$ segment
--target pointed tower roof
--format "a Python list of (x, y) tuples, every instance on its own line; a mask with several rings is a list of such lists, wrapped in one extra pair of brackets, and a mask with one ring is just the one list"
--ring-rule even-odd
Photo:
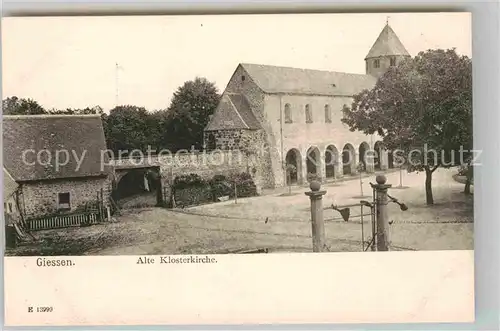
[(380, 34), (365, 58), (365, 59), (384, 56), (388, 56), (399, 55), (408, 56), (410, 55), (393, 30), (387, 23), (384, 28)]

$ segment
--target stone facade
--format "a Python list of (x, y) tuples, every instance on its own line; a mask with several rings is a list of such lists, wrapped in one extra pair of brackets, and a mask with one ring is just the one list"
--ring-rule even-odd
[(211, 132), (207, 133), (207, 135), (212, 135), (212, 137), (208, 137), (205, 139), (209, 142), (212, 138), (213, 144), (209, 150), (215, 149), (222, 150), (234, 150), (238, 149), (243, 145), (242, 138), (248, 130), (242, 129), (233, 129), (231, 130), (223, 130)]
[[(296, 173), (294, 180), (299, 184), (307, 182), (310, 173), (320, 180), (328, 180), (355, 174), (359, 171), (375, 172), (375, 160), (378, 165), (377, 170), (385, 170), (389, 164), (389, 154), (383, 149), (375, 148), (382, 139), (377, 135), (366, 135), (361, 132), (352, 132), (342, 121), (344, 105), (351, 106), (354, 95), (365, 89), (372, 89), (378, 78), (391, 66), (395, 66), (410, 56), (390, 26), (386, 25), (365, 58), (366, 68), (366, 75), (250, 64), (239, 64), (222, 95), (241, 95), (248, 100), (252, 114), (259, 123), (259, 129), (252, 133), (253, 138), (248, 141), (242, 139), (243, 133), (251, 130), (236, 130), (228, 125), (224, 126), (225, 116), (234, 118), (229, 123), (240, 121), (240, 126), (244, 126), (248, 111), (245, 107), (233, 103), (231, 107), (223, 107), (222, 102), (214, 115), (214, 119), (207, 127), (205, 133), (212, 148), (253, 150), (257, 161), (256, 182), (261, 183), (263, 188), (272, 188), (286, 185), (291, 169)], [(253, 144), (253, 148), (248, 148), (249, 141)]]
[[(107, 198), (110, 194), (111, 182), (109, 178), (101, 177), (89, 177), (78, 179), (63, 179), (32, 182), (25, 182), (20, 184), (20, 202), (26, 218), (48, 215), (59, 212), (70, 213), (85, 207), (86, 203), (97, 200), (98, 193), (103, 189), (103, 194), (105, 198), (105, 205), (107, 205)], [(58, 207), (58, 201), (59, 193), (69, 193), (70, 197), (70, 209), (61, 211)]]

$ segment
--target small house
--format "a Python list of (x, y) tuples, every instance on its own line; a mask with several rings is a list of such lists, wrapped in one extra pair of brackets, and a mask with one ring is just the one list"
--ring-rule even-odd
[[(106, 145), (102, 121), (99, 115), (22, 115), (18, 116), (3, 116), (3, 149), (4, 171), (4, 205), (7, 213), (20, 214), (27, 218), (38, 217), (48, 215), (74, 212), (84, 208), (90, 203), (96, 202), (101, 197), (107, 198), (111, 186), (110, 173), (106, 151)], [(8, 195), (13, 189), (15, 193)]]

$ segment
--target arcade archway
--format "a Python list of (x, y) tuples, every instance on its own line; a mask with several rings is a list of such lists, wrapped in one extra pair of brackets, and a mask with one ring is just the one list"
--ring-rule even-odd
[(369, 165), (370, 160), (368, 159), (368, 155), (367, 151), (369, 151), (369, 146), (366, 142), (362, 142), (359, 147), (359, 164), (363, 166), (361, 167), (360, 168), (360, 172), (367, 172)]
[(321, 175), (319, 166), (321, 158), (319, 149), (316, 147), (310, 147), (307, 152), (306, 161), (306, 167), (308, 179), (309, 181), (312, 177), (313, 178), (319, 179), (320, 175)]
[(337, 173), (338, 160), (338, 156), (339, 157), (337, 148), (333, 145), (330, 145), (326, 148), (325, 153), (325, 177), (328, 178), (335, 178)]
[(355, 173), (356, 161), (355, 154), (355, 150), (353, 146), (349, 143), (347, 143), (343, 148), (342, 154), (343, 172), (344, 175), (351, 175)]
[(299, 150), (294, 148), (288, 151), (285, 158), (286, 166), (286, 179), (288, 185), (295, 184), (302, 184), (302, 160), (301, 155)]

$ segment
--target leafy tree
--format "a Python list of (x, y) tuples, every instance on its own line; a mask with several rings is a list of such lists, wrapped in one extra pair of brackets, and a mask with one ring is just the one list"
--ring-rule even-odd
[(395, 156), (405, 164), (408, 171), (425, 171), (426, 175), (425, 187), (427, 204), (433, 204), (432, 185), (432, 174), (439, 167), (450, 167), (458, 165), (467, 157), (467, 153), (460, 155), (461, 145), (464, 150), (472, 149), (472, 60), (465, 56), (460, 56), (453, 50), (429, 50), (420, 53), (414, 58), (406, 60), (396, 67), (390, 68), (377, 82), (373, 90), (365, 90), (356, 95), (350, 108), (344, 107), (345, 117), (342, 121), (348, 125), (351, 131), (360, 130), (367, 134), (378, 133), (389, 150), (400, 150)]
[(105, 131), (108, 147), (114, 152), (117, 157), (121, 151), (125, 155), (125, 151), (139, 150), (143, 152), (147, 152), (148, 146), (152, 146), (151, 135), (150, 136), (152, 123), (150, 115), (144, 107), (140, 107), (129, 105), (112, 108), (108, 116), (105, 116)]
[(192, 146), (200, 151), (203, 147), (203, 133), (204, 129), (208, 123), (210, 115), (213, 114), (220, 100), (220, 95), (214, 83), (210, 82), (205, 78), (196, 77), (194, 80), (185, 82), (174, 94), (171, 104), (167, 110), (163, 125), (165, 134), (163, 135), (162, 144), (166, 147), (172, 150), (186, 149), (190, 150)]
[(45, 114), (48, 112), (34, 100), (29, 98), (27, 99), (23, 98), (19, 98), (14, 96), (2, 100), (2, 107), (4, 115), (36, 115)]

